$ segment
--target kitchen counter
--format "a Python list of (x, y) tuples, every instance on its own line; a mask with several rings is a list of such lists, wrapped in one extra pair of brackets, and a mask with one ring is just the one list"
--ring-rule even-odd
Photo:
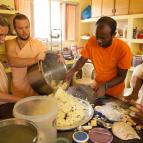
[[(67, 92), (71, 92), (74, 91), (74, 96), (80, 97), (84, 99), (86, 96), (87, 98), (91, 104), (92, 102), (93, 104), (93, 96), (90, 88), (89, 87), (85, 86), (86, 87), (82, 86), (82, 90), (80, 85), (78, 88), (78, 86), (75, 88), (71, 87), (69, 88), (72, 88)], [(143, 131), (139, 131), (137, 132), (141, 138), (141, 140), (134, 139), (132, 140), (124, 141), (119, 139), (113, 135), (113, 139), (112, 143), (143, 143)], [(72, 136), (74, 132), (74, 130), (70, 130), (68, 131), (58, 131), (57, 137), (62, 137), (66, 138), (71, 142), (69, 143), (73, 143)], [(109, 96), (105, 96), (104, 98), (99, 98), (94, 101), (94, 105), (96, 106), (99, 105), (103, 105), (107, 102), (113, 100), (111, 101), (118, 100), (114, 98)], [(78, 95), (77, 93), (79, 93), (79, 91), (82, 91), (82, 94)], [(88, 91), (91, 94), (87, 94)], [(78, 90), (76, 93), (75, 90)], [(87, 142), (90, 143), (92, 142)], [(89, 90), (87, 89), (89, 88)], [(85, 93), (84, 91), (85, 89)], [(9, 106), (8, 104), (7, 106)], [(72, 89), (73, 88), (73, 91)]]
[[(76, 87), (70, 87), (74, 89), (69, 91), (72, 92), (73, 92), (74, 96), (82, 98), (81, 97), (81, 95), (82, 95), (84, 99), (86, 95), (87, 96), (88, 96), (87, 98), (90, 103), (92, 104), (93, 102), (93, 96), (90, 88), (88, 87), (86, 86), (84, 87), (83, 84), (81, 88), (81, 86), (74, 88)], [(113, 139), (112, 143), (143, 143), (143, 131), (137, 131), (138, 134), (141, 138), (141, 140), (134, 139), (132, 140), (125, 141), (120, 139), (113, 135)], [(118, 99), (108, 96), (103, 97), (105, 98), (98, 98), (95, 102), (94, 100), (94, 104), (95, 106), (99, 105), (103, 105), (107, 102), (112, 101), (114, 101)], [(74, 130), (70, 130), (72, 131), (58, 131), (58, 137), (62, 137), (66, 138), (71, 142), (69, 143), (73, 143), (72, 136), (74, 132)], [(84, 94), (84, 88), (85, 88), (85, 96)], [(87, 92), (91, 93), (87, 95)], [(82, 93), (82, 94), (80, 93), (78, 92), (81, 91)], [(90, 141), (87, 143), (91, 143)], [(87, 89), (89, 88), (89, 90)], [(77, 89), (77, 93), (76, 91)]]

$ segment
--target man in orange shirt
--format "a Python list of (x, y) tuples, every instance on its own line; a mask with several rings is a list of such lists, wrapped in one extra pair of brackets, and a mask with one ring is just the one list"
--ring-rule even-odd
[(65, 81), (70, 82), (75, 72), (82, 68), (82, 67), (87, 61), (89, 59), (91, 60), (94, 66), (95, 74), (95, 81), (93, 85), (93, 88), (95, 92), (95, 95), (99, 96), (103, 96), (106, 94), (113, 96), (119, 97), (122, 95), (124, 88), (124, 82), (127, 72), (131, 65), (131, 60), (132, 58), (130, 49), (127, 44), (120, 40), (116, 38), (115, 39), (116, 31), (116, 26), (117, 24), (115, 20), (109, 17), (104, 16), (99, 19), (96, 24), (97, 28), (96, 29), (96, 36), (92, 36), (88, 41), (85, 46), (82, 50), (81, 52), (81, 56), (74, 66), (73, 67), (67, 74)]

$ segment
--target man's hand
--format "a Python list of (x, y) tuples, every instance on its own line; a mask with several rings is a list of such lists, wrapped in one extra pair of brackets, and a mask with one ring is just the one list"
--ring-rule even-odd
[(79, 71), (87, 61), (87, 59), (85, 59), (85, 58), (81, 56), (73, 66), (70, 70), (70, 72), (69, 70), (66, 76), (64, 81), (70, 83), (73, 77), (75, 72)]
[(98, 89), (96, 92), (98, 96), (104, 96), (106, 91), (105, 86), (105, 84), (102, 84)]
[(66, 75), (65, 80), (64, 81), (68, 83), (70, 83), (73, 77), (75, 72), (72, 70), (70, 70)]
[(136, 105), (137, 111), (133, 113), (135, 114), (132, 115), (132, 117), (137, 123), (139, 123), (143, 125), (143, 105), (139, 104)]
[(57, 55), (58, 57), (58, 62), (61, 63), (65, 63), (65, 60), (63, 56), (59, 51)]
[(95, 81), (94, 81), (91, 86), (92, 89), (96, 92), (98, 89), (100, 85)]
[(106, 91), (105, 84), (100, 84), (95, 81), (92, 85), (92, 87), (94, 91), (96, 96), (104, 96)]
[(19, 95), (14, 95), (14, 94), (10, 97), (14, 98), (12, 99), (16, 101), (14, 102), (16, 102), (22, 99), (22, 96), (21, 95), (17, 96)]
[(41, 61), (43, 61), (45, 58), (46, 54), (44, 53), (40, 53), (36, 58), (36, 62)]
[(136, 101), (137, 99), (139, 97), (133, 94), (130, 95), (125, 97), (124, 98), (125, 101), (130, 103), (131, 99), (132, 100)]
[(136, 101), (138, 98), (138, 93), (134, 92), (134, 89), (133, 91), (131, 87), (130, 89), (124, 92), (124, 95), (122, 99), (123, 102), (126, 102), (132, 105), (136, 105), (133, 103), (136, 103)]

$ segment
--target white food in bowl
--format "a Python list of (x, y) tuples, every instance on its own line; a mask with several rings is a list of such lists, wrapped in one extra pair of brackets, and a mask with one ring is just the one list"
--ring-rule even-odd
[(61, 88), (58, 88), (57, 93), (56, 91), (55, 98), (57, 99), (58, 103), (58, 112), (56, 124), (59, 127), (65, 127), (74, 125), (74, 124), (79, 122), (84, 118), (86, 110), (86, 106), (85, 108), (84, 105), (80, 102), (78, 98), (76, 98), (71, 95), (70, 95)]

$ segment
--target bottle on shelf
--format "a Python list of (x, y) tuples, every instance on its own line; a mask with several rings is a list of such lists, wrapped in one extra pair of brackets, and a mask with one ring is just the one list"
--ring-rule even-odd
[(71, 44), (71, 48), (70, 48), (74, 57), (74, 59), (77, 59), (78, 57), (77, 45), (75, 44)]
[(137, 31), (137, 27), (134, 27), (133, 30), (133, 39), (136, 39)]
[(127, 28), (128, 28), (126, 24), (123, 29), (123, 38), (127, 38)]

